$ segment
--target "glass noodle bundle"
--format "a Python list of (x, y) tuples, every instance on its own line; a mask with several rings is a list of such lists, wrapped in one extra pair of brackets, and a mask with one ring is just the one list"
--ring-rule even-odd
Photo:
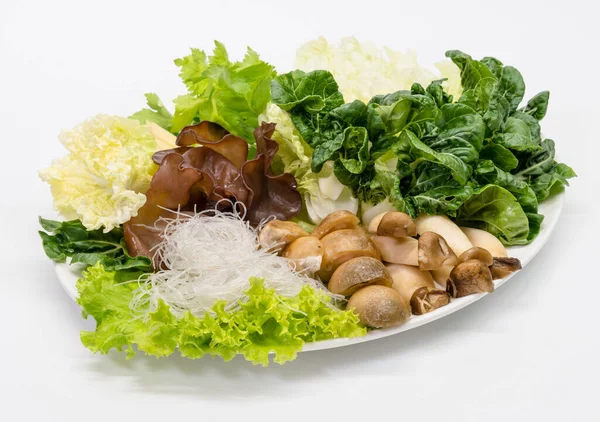
[(159, 224), (164, 225), (162, 242), (156, 247), (155, 252), (163, 263), (163, 268), (157, 272), (144, 276), (131, 304), (133, 310), (146, 308), (150, 311), (155, 310), (160, 298), (169, 305), (172, 312), (180, 318), (186, 310), (200, 318), (217, 300), (226, 301), (225, 310), (239, 309), (239, 301), (244, 301), (246, 292), (250, 286), (249, 279), (253, 277), (263, 278), (265, 287), (274, 289), (277, 294), (284, 297), (292, 297), (298, 294), (304, 285), (308, 284), (324, 293), (335, 303), (344, 298), (328, 291), (322, 283), (295, 271), (293, 262), (259, 246), (258, 232), (267, 221), (255, 228), (245, 221), (243, 211), (223, 212), (216, 210), (207, 210), (190, 215), (175, 210), (173, 218), (162, 218)]

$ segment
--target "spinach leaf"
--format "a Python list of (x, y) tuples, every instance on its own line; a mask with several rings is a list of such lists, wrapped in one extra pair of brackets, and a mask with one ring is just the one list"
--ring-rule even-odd
[(492, 72), (484, 63), (474, 60), (468, 55), (458, 50), (446, 51), (446, 57), (450, 58), (461, 70), (461, 83), (464, 90), (474, 89), (481, 79), (488, 78), (495, 78)]
[(70, 264), (81, 263), (90, 266), (100, 262), (107, 271), (115, 271), (117, 279), (121, 281), (136, 279), (142, 274), (152, 271), (151, 259), (143, 256), (133, 257), (129, 255), (123, 237), (123, 232), (120, 228), (116, 228), (107, 233), (103, 233), (102, 230), (87, 231), (79, 220), (61, 222), (44, 219), (40, 217), (39, 221), (44, 231), (39, 232), (46, 255), (55, 262), (64, 263), (70, 257)]
[(529, 219), (517, 200), (507, 189), (494, 185), (486, 185), (475, 191), (474, 195), (459, 208), (457, 213), (456, 222), (460, 225), (482, 229), (487, 231), (499, 238), (506, 245), (521, 245), (529, 243)]
[(487, 143), (481, 150), (479, 154), (479, 158), (483, 160), (487, 159), (492, 161), (497, 167), (505, 171), (510, 171), (514, 169), (519, 165), (519, 161), (511, 151), (504, 146), (492, 143)]
[(549, 171), (549, 172), (542, 174), (530, 182), (531, 186), (537, 197), (540, 202), (546, 199), (550, 196), (563, 190), (565, 186), (569, 186), (568, 179), (571, 178), (576, 177), (576, 173), (568, 165), (561, 163), (555, 163)]
[(541, 149), (537, 151), (519, 155), (519, 165), (514, 174), (518, 177), (529, 180), (534, 177), (550, 172), (555, 163), (554, 159), (555, 155), (555, 144), (553, 140), (549, 139), (545, 139), (541, 144)]
[(496, 143), (510, 149), (517, 151), (533, 151), (541, 149), (538, 139), (533, 138), (528, 124), (523, 120), (516, 117), (509, 117), (506, 121), (503, 132), (496, 134), (492, 140)]
[(549, 97), (550, 93), (547, 91), (542, 91), (530, 99), (527, 104), (524, 108), (523, 111), (528, 114), (531, 115), (538, 120), (542, 120), (546, 114), (548, 106)]
[(501, 76), (503, 67), (503, 63), (499, 60), (493, 57), (485, 57), (480, 60), (480, 61), (488, 67), (495, 77), (499, 79)]

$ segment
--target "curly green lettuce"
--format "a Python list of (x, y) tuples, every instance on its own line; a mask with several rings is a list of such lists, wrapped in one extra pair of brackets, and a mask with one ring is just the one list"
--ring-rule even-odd
[(128, 359), (134, 356), (137, 350), (156, 357), (165, 357), (177, 351), (184, 357), (195, 359), (208, 355), (221, 357), (226, 361), (230, 360), (237, 354), (241, 354), (251, 362), (265, 366), (269, 365), (269, 353), (273, 353), (273, 361), (281, 364), (294, 359), (305, 343), (340, 337), (354, 337), (364, 335), (367, 329), (359, 325), (358, 317), (350, 311), (341, 311), (327, 305), (328, 297), (305, 285), (297, 296), (291, 298), (278, 296), (273, 289), (266, 289), (262, 279), (251, 278), (246, 302), (240, 303), (241, 309), (229, 312), (224, 309), (225, 302), (217, 301), (210, 312), (199, 318), (187, 311), (180, 320), (171, 313), (167, 304), (161, 299), (153, 311), (138, 307), (134, 312), (130, 306), (137, 283), (117, 283), (114, 274), (98, 264), (87, 269), (77, 284), (79, 294), (78, 303), (83, 308), (83, 317), (92, 316), (96, 322), (96, 330), (92, 332), (82, 331), (81, 336), (82, 343), (92, 351), (106, 354), (112, 349), (125, 351)]
[(72, 129), (61, 133), (60, 140), (70, 153), (65, 157), (55, 160), (49, 168), (40, 171), (40, 178), (50, 184), (56, 209), (67, 219), (79, 219), (88, 230), (103, 229), (107, 233), (135, 216), (146, 200), (144, 193), (148, 188), (152, 177), (158, 167), (152, 162), (152, 154), (157, 150), (157, 143), (149, 127), (141, 125), (138, 121), (116, 116), (98, 115)]

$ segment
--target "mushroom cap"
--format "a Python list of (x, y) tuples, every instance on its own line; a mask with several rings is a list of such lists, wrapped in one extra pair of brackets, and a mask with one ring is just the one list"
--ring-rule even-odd
[(450, 295), (445, 291), (437, 289), (433, 289), (428, 287), (421, 287), (414, 292), (410, 301), (411, 310), (414, 315), (421, 315), (433, 311), (450, 303)]
[(258, 236), (258, 240), (261, 247), (268, 249), (273, 252), (278, 253), (281, 251), (296, 239), (310, 235), (297, 224), (291, 221), (273, 220), (265, 225), (261, 230)]
[(295, 263), (295, 271), (307, 273), (311, 275), (317, 272), (321, 266), (323, 254), (323, 246), (320, 240), (311, 236), (305, 236), (297, 239), (290, 243), (283, 251), (282, 256), (291, 260)]
[(324, 236), (321, 240), (323, 247), (323, 259), (319, 276), (323, 281), (328, 281), (334, 272), (340, 265), (349, 260), (361, 256), (369, 256), (378, 260), (382, 260), (379, 252), (369, 237), (364, 230), (360, 228), (348, 229), (337, 230)]
[(447, 284), (447, 292), (454, 298), (466, 296), (471, 294), (487, 292), (489, 293), (494, 290), (494, 286), (491, 273), (488, 267), (480, 261), (475, 259), (471, 259), (458, 264), (452, 271)]
[(418, 258), (419, 268), (422, 270), (436, 270), (445, 265), (456, 265), (458, 260), (455, 254), (446, 242), (444, 238), (435, 232), (428, 231), (421, 234), (418, 240)]
[(522, 267), (520, 260), (516, 258), (498, 257), (493, 257), (493, 264), (489, 267), (494, 280), (504, 278), (513, 272), (520, 270)]
[(410, 307), (395, 290), (389, 287), (378, 285), (372, 285), (363, 288), (354, 293), (350, 298), (347, 305), (347, 309), (351, 309), (358, 315), (361, 322), (365, 325), (376, 328), (383, 328), (398, 325), (409, 319), (411, 314)]
[(444, 239), (456, 255), (459, 255), (466, 250), (472, 247), (473, 245), (463, 231), (451, 220), (447, 216), (439, 215), (430, 215), (422, 214), (415, 221), (417, 233), (421, 235), (426, 232), (430, 231), (438, 234), (444, 238)]
[(390, 211), (386, 211), (381, 213), (377, 215), (371, 220), (370, 221), (367, 228), (368, 232), (375, 234), (377, 234), (378, 227), (381, 221), (385, 214), (386, 214)]
[(409, 215), (396, 211), (394, 212), (388, 212), (383, 215), (377, 227), (377, 235), (382, 236), (390, 236), (400, 238), (410, 236), (416, 236), (417, 232), (415, 223)]
[(329, 290), (334, 293), (349, 296), (361, 288), (370, 285), (383, 285), (388, 287), (392, 287), (392, 279), (390, 273), (380, 260), (370, 257), (356, 257), (340, 265), (332, 275), (328, 285)]
[(474, 246), (461, 254), (458, 259), (459, 262), (463, 262), (472, 259), (476, 259), (480, 261), (487, 266), (492, 266), (494, 259), (489, 251), (485, 249), (480, 247)]
[(340, 210), (327, 215), (313, 231), (310, 235), (320, 239), (337, 230), (358, 228), (360, 220), (356, 215), (346, 210)]

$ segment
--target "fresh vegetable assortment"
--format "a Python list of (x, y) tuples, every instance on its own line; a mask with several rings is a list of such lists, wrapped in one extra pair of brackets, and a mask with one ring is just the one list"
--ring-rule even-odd
[(240, 353), (255, 364), (268, 365), (270, 352), (278, 364), (293, 359), (306, 342), (365, 335), (368, 330), (390, 327), (435, 310), (462, 296), (494, 291), (494, 281), (522, 268), (518, 259), (508, 257), (505, 246), (531, 243), (543, 227), (537, 204), (562, 189), (575, 174), (569, 166), (555, 161), (555, 142), (543, 137), (540, 124), (548, 108), (549, 94), (546, 90), (525, 101), (525, 84), (518, 70), (490, 56), (477, 60), (458, 50), (447, 51), (448, 59), (436, 64), (438, 74), (418, 65), (414, 52), (403, 54), (346, 38), (338, 48), (321, 38), (299, 48), (295, 70), (280, 74), (250, 48), (241, 61), (231, 61), (223, 44), (217, 42), (212, 55), (193, 48), (190, 55), (175, 61), (188, 92), (175, 99), (172, 113), (153, 92), (145, 95), (148, 107), (128, 117), (98, 115), (60, 136), (69, 153), (39, 174), (51, 186), (56, 208), (69, 222), (40, 219), (43, 247), (48, 257), (57, 262), (79, 263), (85, 267), (77, 284), (79, 306), (97, 322), (95, 332), (81, 332), (82, 343), (95, 353), (123, 349), (132, 358), (136, 350), (162, 358), (177, 351), (184, 357), (220, 356), (227, 361)]

